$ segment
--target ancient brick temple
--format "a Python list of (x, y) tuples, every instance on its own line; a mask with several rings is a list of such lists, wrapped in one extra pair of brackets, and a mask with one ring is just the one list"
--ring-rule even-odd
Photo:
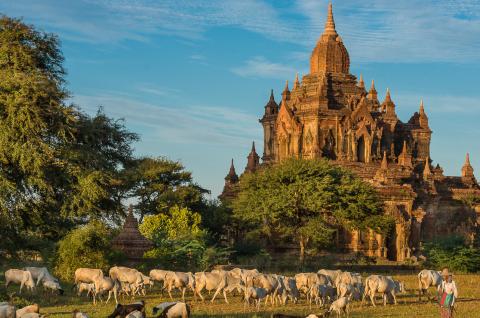
[[(470, 203), (480, 196), (480, 191), (467, 155), (460, 177), (445, 177), (439, 164), (432, 168), (430, 154), (431, 129), (423, 103), (407, 122), (401, 122), (396, 113), (396, 106), (388, 89), (384, 100), (380, 103), (373, 80), (368, 91), (361, 76), (359, 80), (349, 72), (350, 61), (348, 52), (336, 30), (331, 3), (324, 31), (313, 50), (310, 60), (310, 72), (300, 80), (297, 74), (291, 90), (287, 81), (280, 104), (276, 102), (272, 91), (263, 116), (260, 120), (264, 130), (264, 150), (261, 165), (253, 144), (245, 172), (252, 172), (266, 164), (274, 164), (290, 157), (315, 159), (327, 158), (337, 164), (350, 169), (362, 178), (374, 184), (385, 203), (385, 212), (395, 217), (397, 227), (388, 238), (371, 231), (348, 231), (341, 228), (337, 239), (338, 247), (348, 251), (362, 252), (367, 255), (403, 261), (419, 253), (420, 243), (436, 237), (457, 234), (473, 239), (477, 224), (476, 211), (480, 213), (480, 206)], [(234, 186), (239, 180), (232, 163), (227, 179), (222, 198), (234, 196)]]

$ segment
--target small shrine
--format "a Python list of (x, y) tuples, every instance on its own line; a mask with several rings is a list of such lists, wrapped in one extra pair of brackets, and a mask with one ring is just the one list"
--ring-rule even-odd
[(112, 240), (112, 247), (117, 250), (123, 252), (128, 259), (129, 260), (134, 261), (142, 259), (144, 253), (153, 247), (153, 243), (141, 234), (138, 228), (138, 222), (133, 214), (133, 209), (131, 205), (130, 207), (122, 229), (119, 235)]

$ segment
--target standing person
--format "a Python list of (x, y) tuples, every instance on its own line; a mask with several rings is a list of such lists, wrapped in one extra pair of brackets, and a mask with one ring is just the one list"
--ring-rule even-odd
[(453, 275), (449, 272), (448, 268), (444, 268), (441, 273), (442, 279), (443, 279), (441, 284), (438, 288), (439, 295), (440, 313), (440, 318), (453, 318), (453, 312), (455, 301), (458, 296), (458, 293), (455, 281), (453, 279)]

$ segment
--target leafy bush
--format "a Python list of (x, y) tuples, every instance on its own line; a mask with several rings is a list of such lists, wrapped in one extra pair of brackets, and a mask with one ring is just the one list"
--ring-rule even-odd
[(149, 261), (153, 260), (171, 269), (190, 270), (207, 270), (211, 265), (228, 262), (231, 252), (229, 249), (212, 246), (207, 246), (207, 232), (200, 227), (201, 223), (201, 215), (192, 211), (187, 208), (180, 208), (176, 206), (169, 210), (170, 215), (160, 214), (145, 217), (143, 222), (139, 227), (141, 233), (154, 242), (155, 248), (145, 253), (144, 257)]
[(468, 246), (465, 242), (464, 238), (457, 236), (453, 236), (444, 238), (429, 242), (424, 245), (424, 250), (427, 257), (427, 265), (433, 267), (438, 268), (447, 267), (454, 271), (465, 272), (476, 272), (480, 270), (480, 249), (473, 246)]
[(59, 242), (55, 260), (55, 266), (54, 271), (62, 280), (72, 280), (76, 268), (83, 267), (99, 268), (106, 271), (115, 260), (121, 256), (116, 252), (112, 252), (110, 247), (112, 235), (112, 230), (100, 221), (94, 220), (85, 225), (72, 230)]

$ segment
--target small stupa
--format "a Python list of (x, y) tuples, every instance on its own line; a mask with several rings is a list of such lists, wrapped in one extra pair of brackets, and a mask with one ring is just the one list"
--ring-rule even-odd
[(153, 243), (141, 234), (138, 228), (138, 223), (136, 219), (133, 214), (133, 208), (130, 204), (128, 211), (126, 219), (122, 229), (119, 235), (112, 240), (112, 247), (117, 250), (123, 252), (129, 260), (134, 261), (142, 259), (144, 253), (153, 247)]

